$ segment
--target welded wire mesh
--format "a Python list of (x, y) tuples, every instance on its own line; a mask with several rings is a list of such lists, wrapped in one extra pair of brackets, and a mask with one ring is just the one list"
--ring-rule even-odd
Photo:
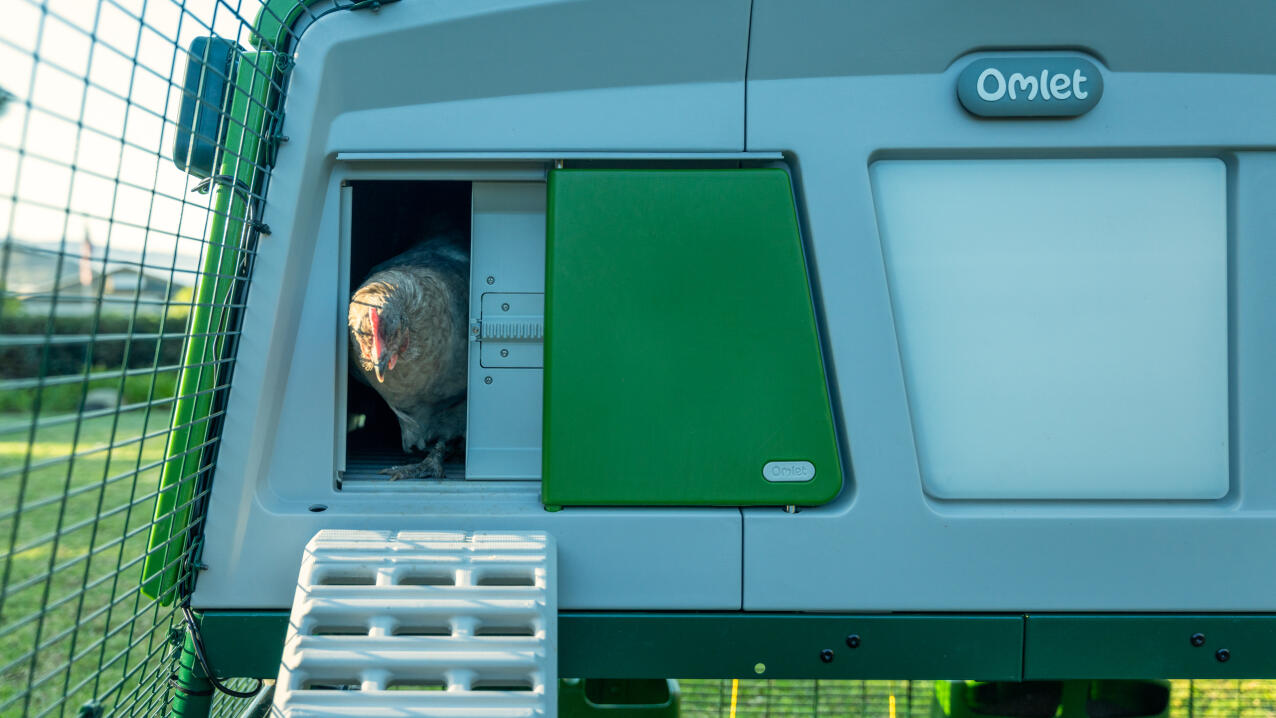
[[(288, 66), (252, 45), (259, 0), (5, 0), (0, 5), (0, 449), (0, 716), (168, 715), (176, 695), (171, 679), (182, 626), (177, 608), (190, 588), (202, 514), (234, 360), (238, 321), (252, 269), (271, 146)], [(197, 97), (220, 118), (207, 140), (218, 148), (210, 183), (184, 173), (171, 161), (180, 105)], [(238, 90), (215, 98), (183, 89), (192, 39), (202, 36), (222, 37), (240, 49), (234, 70), (208, 63), (207, 71)], [(265, 13), (285, 55), (294, 37), (279, 9), (295, 3), (275, 3)], [(231, 716), (242, 702), (216, 699), (215, 714)], [(148, 562), (149, 583), (143, 588), (143, 565)]]
[[(935, 694), (933, 681), (839, 681), (743, 680), (738, 682), (734, 715), (738, 718), (790, 718), (824, 716), (871, 716), (875, 718), (925, 718), (935, 715)], [(1177, 680), (1171, 682), (1169, 714), (1175, 718), (1268, 718), (1276, 715), (1276, 680)], [(726, 718), (731, 715), (732, 682), (728, 680), (681, 680), (681, 715), (693, 718)]]

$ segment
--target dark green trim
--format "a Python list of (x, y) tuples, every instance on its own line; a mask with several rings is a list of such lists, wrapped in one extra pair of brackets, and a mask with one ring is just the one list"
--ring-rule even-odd
[(208, 611), (200, 615), (201, 632), (209, 664), (219, 678), (238, 677), (273, 679), (277, 677), (289, 619), (288, 611)]
[[(562, 677), (619, 678), (659, 678), (914, 679), (965, 678), (1000, 681), (1159, 678), (1276, 678), (1276, 615), (820, 615), (781, 613), (700, 613), (564, 612), (559, 615), (559, 672)], [(201, 618), (208, 657), (218, 676), (275, 678), (289, 618), (283, 611), (207, 611)], [(851, 649), (845, 643), (849, 633), (860, 636), (859, 648)], [(1229, 661), (1220, 663), (1214, 656), (1219, 648), (1229, 649)], [(1205, 633), (1205, 646), (1191, 646), (1192, 634)], [(834, 650), (833, 662), (824, 663), (819, 654), (825, 648)], [(754, 672), (757, 662), (767, 666), (762, 674)]]
[[(294, 34), (292, 28), (305, 12), (309, 11), (310, 6), (317, 4), (320, 0), (268, 0), (258, 13), (254, 26), (254, 31), (251, 41), (253, 46), (260, 50), (269, 50), (284, 51), (289, 49), (288, 36)], [(347, 5), (332, 9), (357, 10), (369, 9), (373, 11), (379, 10), (381, 6), (397, 2), (399, 0), (355, 0)]]
[[(1020, 616), (879, 616), (778, 614), (668, 614), (590, 613), (560, 614), (559, 631), (560, 676), (623, 677), (834, 679), (894, 679), (956, 677), (990, 680), (1019, 680), (1022, 651), (1022, 621)], [(849, 648), (846, 641), (849, 635), (859, 635), (858, 648)], [(822, 660), (821, 651), (833, 650), (832, 662)], [(756, 664), (765, 664), (765, 671), (757, 673)]]
[[(1086, 615), (1031, 615), (1026, 618), (1024, 679), (1028, 680), (1090, 678), (1188, 678), (1203, 679), (1276, 678), (1276, 615), (1174, 615), (1170, 616)], [(1205, 643), (1198, 647), (1192, 644), (1192, 635), (1203, 634)], [(1221, 649), (1227, 649), (1228, 660), (1220, 663), (1216, 654)]]
[[(1022, 649), (1022, 616), (868, 616), (780, 614), (738, 614), (584, 613), (566, 612), (559, 615), (560, 676), (569, 677), (614, 678), (721, 678), (909, 678), (964, 677), (992, 680), (1019, 680)], [(275, 678), (289, 617), (285, 612), (208, 611), (201, 620), (209, 660), (219, 676)], [(853, 650), (845, 644), (848, 634), (860, 635), (860, 646)], [(835, 660), (828, 664), (821, 660), (820, 651), (832, 648)], [(759, 662), (767, 666), (761, 675), (754, 670)]]
[(293, 25), (311, 5), (315, 4), (320, 0), (268, 0), (259, 11), (254, 25), (253, 46), (261, 50), (286, 48), (288, 35)]

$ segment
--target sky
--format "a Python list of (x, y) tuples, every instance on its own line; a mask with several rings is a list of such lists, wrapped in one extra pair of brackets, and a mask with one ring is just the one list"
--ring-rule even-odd
[(199, 261), (211, 196), (190, 192), (198, 180), (176, 169), (170, 158), (188, 46), (193, 38), (211, 34), (237, 41), (249, 49), (250, 28), (260, 6), (259, 0), (0, 0), (0, 86), (15, 96), (0, 117), (0, 239), (57, 246), (65, 237), (67, 251), (79, 255), (87, 231), (95, 258), (101, 258), (109, 240), (112, 252), (144, 257), (149, 266), (194, 268)]

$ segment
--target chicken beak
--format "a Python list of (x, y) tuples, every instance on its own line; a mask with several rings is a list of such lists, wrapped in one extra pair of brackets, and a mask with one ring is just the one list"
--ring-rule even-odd
[(369, 307), (369, 318), (373, 335), (372, 360), (375, 377), (379, 383), (383, 383), (387, 364), (393, 368), (393, 354), (387, 354), (381, 330), (379, 313), (375, 307)]

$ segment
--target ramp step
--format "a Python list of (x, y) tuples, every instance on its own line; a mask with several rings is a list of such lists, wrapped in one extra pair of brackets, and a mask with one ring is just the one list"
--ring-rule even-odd
[(279, 675), (273, 715), (294, 718), (407, 716), (527, 718), (556, 716), (557, 664), (557, 606), (554, 545), (551, 536), (541, 532), (479, 532), (322, 530), (309, 542), (304, 553)]

